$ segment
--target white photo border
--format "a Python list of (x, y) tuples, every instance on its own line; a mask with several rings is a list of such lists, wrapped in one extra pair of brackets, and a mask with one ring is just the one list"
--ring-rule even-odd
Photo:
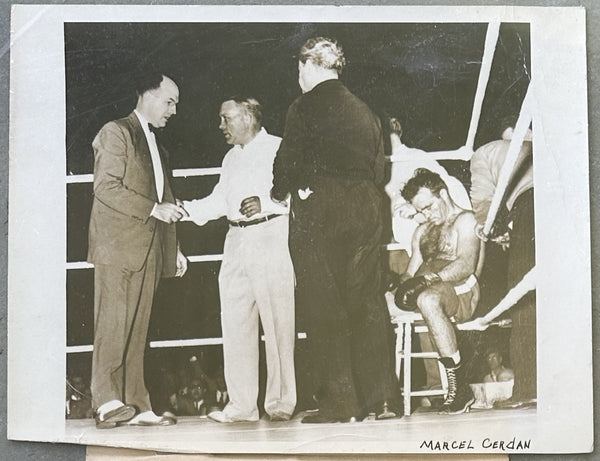
[[(179, 6), (15, 5), (12, 13), (9, 158), (8, 339), (8, 437), (16, 440), (65, 441), (64, 398), (66, 331), (66, 238), (64, 22), (380, 22), (432, 23), (439, 22), (528, 22), (531, 28), (531, 63), (535, 105), (533, 125), (535, 149), (536, 238), (538, 277), (537, 294), (538, 318), (538, 393), (536, 451), (541, 452), (583, 452), (593, 449), (591, 286), (585, 12), (583, 8), (414, 6), (382, 7), (358, 6)], [(36, 412), (36, 425), (32, 425), (26, 407), (41, 388), (45, 392), (44, 411)], [(264, 451), (258, 445), (248, 451)]]

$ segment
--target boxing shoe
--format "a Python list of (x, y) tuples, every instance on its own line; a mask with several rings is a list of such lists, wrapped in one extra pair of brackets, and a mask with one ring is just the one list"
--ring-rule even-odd
[(444, 357), (438, 360), (444, 365), (448, 382), (448, 392), (445, 400), (439, 410), (438, 414), (454, 415), (469, 412), (472, 404), (476, 401), (470, 387), (465, 381), (461, 371), (461, 364), (456, 364), (452, 358)]

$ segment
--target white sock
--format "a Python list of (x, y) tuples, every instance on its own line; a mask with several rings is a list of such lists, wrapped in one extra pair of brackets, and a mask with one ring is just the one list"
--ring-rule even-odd
[(102, 413), (104, 414), (109, 412), (124, 405), (120, 400), (112, 400), (103, 404), (97, 409), (98, 413)]
[(461, 360), (460, 351), (456, 350), (458, 351), (454, 354), (450, 355), (450, 358), (452, 358), (455, 364), (455, 365), (459, 365)]

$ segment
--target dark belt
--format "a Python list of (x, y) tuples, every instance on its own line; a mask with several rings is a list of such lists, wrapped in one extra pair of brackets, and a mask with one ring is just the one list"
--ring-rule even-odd
[(228, 221), (230, 226), (237, 227), (246, 227), (266, 222), (275, 218), (282, 216), (284, 216), (280, 214), (270, 214), (270, 215), (260, 218), (254, 220), (246, 221)]

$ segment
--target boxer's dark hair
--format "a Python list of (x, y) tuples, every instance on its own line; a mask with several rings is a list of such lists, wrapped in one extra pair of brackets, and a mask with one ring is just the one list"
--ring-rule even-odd
[(424, 168), (417, 168), (413, 176), (405, 185), (401, 192), (402, 197), (409, 202), (415, 197), (421, 188), (428, 188), (434, 195), (440, 197), (440, 190), (448, 190), (446, 184), (438, 174)]

